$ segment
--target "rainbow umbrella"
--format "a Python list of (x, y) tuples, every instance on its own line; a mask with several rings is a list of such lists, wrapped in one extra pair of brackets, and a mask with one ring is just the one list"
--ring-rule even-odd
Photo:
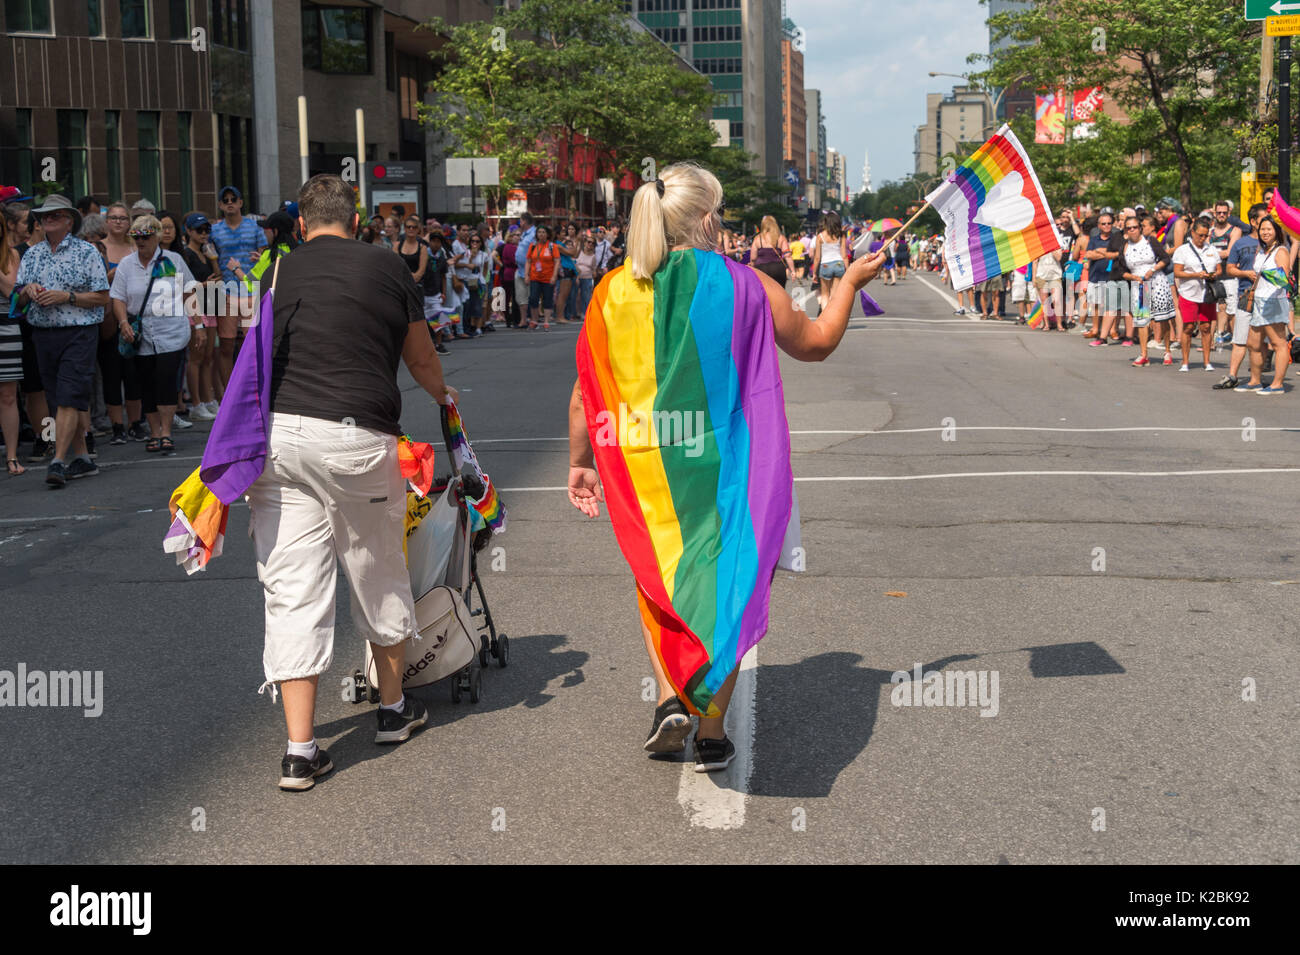
[(897, 219), (888, 217), (876, 220), (872, 225), (870, 231), (874, 233), (881, 234), (887, 231), (900, 229), (902, 225), (901, 221)]

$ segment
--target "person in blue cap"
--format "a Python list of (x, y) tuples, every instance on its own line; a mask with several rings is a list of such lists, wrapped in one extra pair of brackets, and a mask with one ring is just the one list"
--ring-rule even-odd
[(262, 228), (254, 221), (244, 216), (242, 192), (233, 185), (227, 185), (218, 193), (223, 218), (212, 226), (211, 240), (217, 251), (226, 293), (226, 306), (218, 316), (219, 353), (218, 366), (223, 390), (230, 376), (236, 353), (236, 339), (239, 332), (240, 297), (246, 291), (236, 273), (236, 269), (248, 269), (257, 261), (266, 243)]

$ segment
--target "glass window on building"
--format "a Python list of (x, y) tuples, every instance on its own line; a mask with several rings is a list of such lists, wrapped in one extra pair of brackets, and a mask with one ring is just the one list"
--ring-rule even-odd
[(191, 146), (192, 126), (192, 114), (186, 111), (177, 113), (178, 140), (179, 191), (181, 196), (181, 205), (185, 215), (194, 206), (193, 183), (193, 163)]
[(369, 8), (355, 7), (328, 7), (305, 4), (302, 8), (302, 33), (303, 67), (329, 73), (366, 74), (371, 72), (371, 19)]
[(104, 36), (103, 22), (100, 0), (87, 0), (88, 36), (93, 37), (100, 37)]
[(225, 115), (217, 117), (217, 148), (219, 189), (233, 183), (246, 197), (253, 193), (251, 157), (251, 119)]
[(126, 38), (150, 38), (152, 34), (149, 12), (149, 0), (119, 0), (121, 19), (121, 37)]
[(79, 110), (57, 110), (57, 142), (58, 178), (61, 189), (72, 200), (89, 194), (86, 130), (86, 112)]
[(244, 51), (249, 51), (248, 24), (249, 17), (248, 0), (209, 0), (209, 19), (211, 39), (214, 44)]
[(9, 32), (40, 33), (53, 33), (50, 0), (4, 0), (7, 28)]
[(141, 195), (154, 203), (155, 207), (161, 208), (163, 203), (159, 112), (140, 111), (136, 113), (137, 124), (138, 167), (139, 171)]
[(113, 201), (123, 196), (122, 185), (120, 144), (120, 113), (114, 110), (105, 112), (105, 137), (107, 168), (107, 201)]
[(190, 22), (190, 5), (189, 0), (169, 0), (169, 35), (171, 40), (189, 40), (191, 27)]
[(32, 110), (28, 108), (20, 108), (15, 111), (16, 115), (15, 144), (17, 155), (17, 184), (24, 195), (31, 195), (33, 186)]

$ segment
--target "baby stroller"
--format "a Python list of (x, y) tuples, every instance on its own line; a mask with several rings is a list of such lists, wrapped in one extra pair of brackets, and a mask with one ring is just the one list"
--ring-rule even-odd
[[(407, 641), (402, 681), (404, 690), (427, 685), (451, 676), (451, 699), (456, 704), (466, 692), (471, 703), (480, 700), (482, 672), (493, 656), (501, 669), (509, 665), (509, 637), (497, 633), (477, 570), (476, 553), (485, 547), (493, 532), (470, 505), (467, 497), (481, 498), (485, 487), (468, 461), (459, 473), (435, 479), (427, 496), (414, 508), (423, 515), (406, 535), (407, 559), (420, 639)], [(353, 672), (352, 703), (379, 702), (377, 670), (367, 642), (363, 668)], [(447, 409), (442, 407), (442, 428), (449, 462), (456, 462)], [(475, 589), (482, 607), (471, 609)], [(477, 626), (472, 618), (482, 616), (484, 622)]]

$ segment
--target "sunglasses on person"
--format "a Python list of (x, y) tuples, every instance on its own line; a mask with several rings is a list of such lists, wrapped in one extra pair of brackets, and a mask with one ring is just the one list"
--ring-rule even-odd
[(144, 241), (154, 236), (158, 233), (153, 230), (134, 230), (129, 233), (130, 238), (136, 241)]
[(229, 196), (221, 199), (221, 204), (228, 204), (237, 203), (240, 201), (237, 197)]

